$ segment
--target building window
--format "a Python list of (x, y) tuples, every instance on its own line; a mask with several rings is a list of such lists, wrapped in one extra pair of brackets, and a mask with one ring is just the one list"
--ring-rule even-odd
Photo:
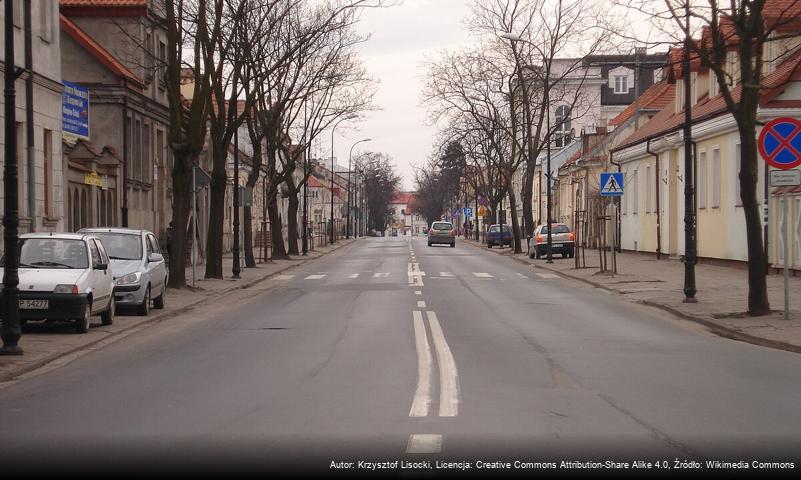
[(53, 31), (51, 4), (50, 2), (42, 2), (39, 4), (40, 22), (40, 38), (44, 41), (49, 43), (52, 38), (52, 29)]
[(652, 198), (652, 170), (649, 165), (646, 169), (646, 213), (650, 213), (653, 211)]
[(699, 153), (697, 185), (697, 207), (704, 210), (707, 206), (707, 163), (706, 152), (703, 151)]
[(167, 59), (166, 48), (167, 48), (165, 43), (159, 40), (159, 49), (158, 53), (159, 65), (158, 86), (161, 91), (164, 91), (166, 87), (166, 65)]
[(632, 177), (632, 214), (638, 214), (638, 170), (634, 170)]
[(741, 169), (741, 146), (738, 142), (735, 146), (734, 152), (735, 150), (734, 162), (735, 168), (733, 168), (735, 175), (734, 179), (735, 185), (735, 206), (742, 206), (740, 177), (739, 177)]
[(43, 159), (44, 203), (44, 214), (49, 217), (53, 215), (51, 191), (52, 187), (51, 171), (52, 165), (52, 131), (44, 128), (43, 133)]
[(629, 89), (628, 84), (628, 76), (622, 75), (618, 75), (614, 77), (614, 93), (619, 94), (624, 94), (628, 93)]
[[(13, 11), (13, 22), (15, 27), (19, 28), (23, 28), (23, 23), (22, 0), (14, 0), (12, 5)], [(5, 8), (4, 6), (1, 8)], [(8, 0), (9, 1), (13, 0)]]
[(565, 146), (570, 142), (571, 122), (571, 115), (570, 108), (566, 105), (557, 106), (555, 113), (555, 123), (556, 127), (555, 134), (555, 145), (557, 148), (561, 148)]
[(720, 152), (720, 148), (714, 148), (712, 151), (712, 195), (711, 208), (719, 208), (720, 206)]
[(153, 175), (151, 172), (151, 127), (149, 124), (145, 124), (143, 130), (143, 152), (141, 169), (142, 167), (141, 177), (145, 182), (150, 183), (153, 181)]
[(141, 179), (142, 163), (142, 149), (141, 122), (137, 119), (134, 123), (134, 127), (132, 143), (134, 151), (133, 154), (133, 171), (130, 176), (135, 179)]

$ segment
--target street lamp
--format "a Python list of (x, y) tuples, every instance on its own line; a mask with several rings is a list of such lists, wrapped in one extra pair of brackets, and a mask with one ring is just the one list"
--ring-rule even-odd
[(334, 133), (336, 128), (341, 122), (355, 118), (356, 118), (356, 114), (349, 114), (338, 121), (332, 126), (331, 141), (331, 181), (330, 204), (330, 223), (331, 227), (330, 236), (330, 243), (335, 244), (334, 217), (334, 188), (335, 166), (334, 162), (335, 158), (334, 153)]
[(350, 215), (351, 201), (351, 173), (352, 153), (355, 146), (360, 143), (372, 141), (371, 137), (357, 141), (353, 144), (350, 149), (349, 155), (348, 172), (348, 195), (346, 213), (347, 219), (346, 234), (346, 238), (349, 239), (351, 232), (351, 219)]
[(0, 355), (23, 355), (23, 350), (18, 344), (21, 334), (19, 311), (19, 279), (18, 272), (19, 262), (18, 227), (19, 223), (18, 200), (18, 177), (15, 111), (16, 107), (15, 96), (15, 79), (23, 72), (15, 67), (14, 44), (13, 5), (17, 2), (6, 1), (4, 14), (5, 41), (4, 76), (5, 123), (4, 202), (4, 214), (3, 218), (5, 258), (3, 281), (2, 329), (0, 335), (4, 344), (0, 350)]
[(684, 259), (685, 273), (685, 278), (683, 291), (685, 296), (683, 303), (697, 303), (696, 294), (695, 269), (696, 258), (695, 203), (695, 197), (693, 173), (694, 159), (691, 120), (692, 122), (691, 105), (691, 77), (690, 70), (691, 66), (690, 51), (692, 41), (689, 31), (690, 17), (689, 2), (685, 6), (686, 38), (685, 36), (682, 66), (682, 73), (684, 77), (684, 124), (683, 128), (685, 171), (684, 179), (685, 183), (684, 193), (685, 197), (685, 255)]

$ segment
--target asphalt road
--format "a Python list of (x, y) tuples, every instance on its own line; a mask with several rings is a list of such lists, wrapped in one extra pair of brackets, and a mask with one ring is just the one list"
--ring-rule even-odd
[[(474, 473), (481, 462), (619, 460), (667, 461), (672, 468), (676, 459), (739, 461), (794, 461), (797, 471), (801, 449), (801, 355), (721, 339), (694, 325), (468, 245), (426, 247), (425, 238), (378, 238), (361, 241), (246, 290), (235, 292), (221, 304), (175, 318), (3, 388), (0, 393), (0, 469), (83, 467), (98, 470), (192, 468), (201, 472), (237, 468), (301, 467), (336, 472), (330, 462), (362, 460), (467, 461)], [(410, 470), (426, 471), (425, 462)]]

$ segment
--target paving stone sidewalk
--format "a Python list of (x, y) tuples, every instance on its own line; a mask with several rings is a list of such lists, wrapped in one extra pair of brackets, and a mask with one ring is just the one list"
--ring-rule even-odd
[[(92, 326), (87, 334), (75, 334), (72, 323), (60, 322), (47, 324), (39, 322), (33, 322), (24, 327), (20, 344), (25, 352), (23, 356), (0, 357), (0, 384), (6, 382), (58, 359), (89, 348), (146, 324), (164, 321), (200, 306), (234, 290), (249, 287), (281, 272), (322, 256), (359, 240), (339, 240), (335, 245), (317, 247), (306, 256), (294, 256), (287, 260), (279, 260), (262, 263), (255, 268), (241, 268), (240, 279), (231, 279), (232, 261), (230, 254), (223, 259), (224, 279), (203, 279), (205, 265), (196, 266), (196, 289), (168, 289), (165, 309), (161, 310), (151, 309), (149, 316), (139, 316), (134, 312), (118, 311), (113, 325), (107, 326), (101, 325), (99, 316), (92, 317)], [(191, 285), (192, 275), (190, 266), (186, 271), (187, 283)]]
[[(552, 264), (547, 264), (545, 259), (530, 259), (524, 254), (513, 255), (510, 248), (490, 249), (476, 241), (466, 241), (475, 247), (511, 257), (518, 261), (608, 290), (630, 301), (663, 309), (683, 318), (705, 325), (712, 332), (722, 336), (765, 346), (801, 353), (801, 277), (790, 277), (790, 320), (784, 320), (784, 287), (782, 274), (772, 274), (767, 277), (769, 298), (773, 311), (770, 315), (755, 317), (747, 316), (747, 269), (700, 263), (696, 265), (697, 304), (683, 303), (684, 264), (676, 259), (657, 259), (655, 254), (633, 253), (627, 252), (616, 254), (618, 274), (599, 273), (600, 260), (598, 250), (585, 251), (586, 268), (576, 268), (574, 259), (562, 259), (560, 255), (555, 256)], [(611, 253), (607, 252), (607, 257), (611, 263)]]

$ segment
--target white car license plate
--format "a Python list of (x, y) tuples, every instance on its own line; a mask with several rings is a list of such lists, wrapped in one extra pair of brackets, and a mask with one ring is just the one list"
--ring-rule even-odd
[(556, 248), (560, 248), (564, 245), (560, 243), (555, 243), (557, 244), (552, 244), (552, 247)]
[(49, 307), (49, 300), (26, 300), (24, 299), (19, 301), (19, 308), (22, 309), (33, 309), (31, 310), (48, 309)]

